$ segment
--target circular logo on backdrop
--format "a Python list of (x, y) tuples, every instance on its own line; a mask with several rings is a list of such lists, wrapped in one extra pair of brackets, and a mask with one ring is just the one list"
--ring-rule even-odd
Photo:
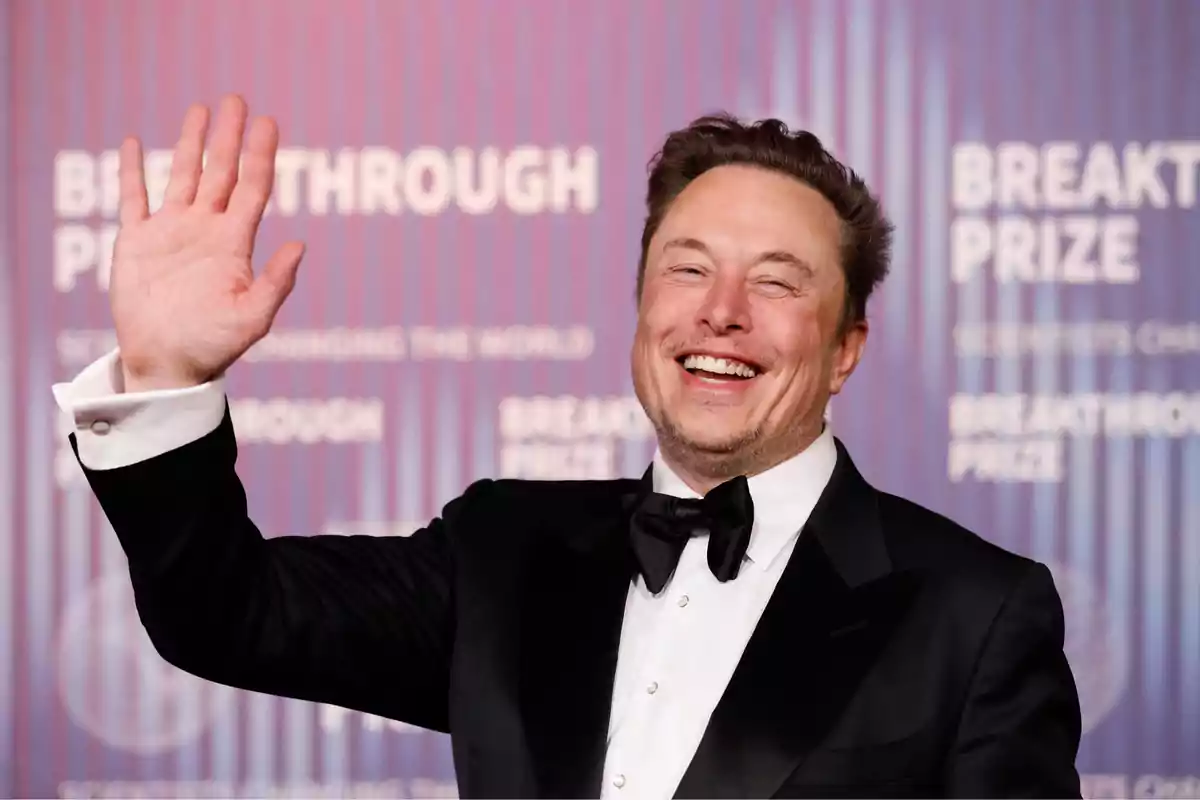
[(168, 664), (157, 653), (138, 619), (128, 574), (123, 572), (98, 579), (70, 603), (60, 623), (56, 645), (57, 663), (57, 685), (61, 701), (73, 722), (112, 748), (148, 755), (173, 750), (196, 740), (220, 716), (227, 712), (235, 697), (234, 690), (199, 679)]
[(1128, 642), (1123, 629), (1109, 612), (1105, 598), (1085, 573), (1052, 563), (1048, 565), (1063, 603), (1066, 624), (1065, 649), (1079, 692), (1084, 733), (1093, 729), (1108, 715), (1121, 699), (1127, 686), (1129, 658)]

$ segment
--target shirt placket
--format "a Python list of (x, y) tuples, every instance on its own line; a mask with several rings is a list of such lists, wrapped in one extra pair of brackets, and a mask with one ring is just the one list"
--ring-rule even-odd
[(672, 746), (672, 723), (679, 715), (663, 713), (659, 706), (670, 701), (676, 688), (670, 676), (683, 676), (685, 664), (676, 663), (676, 659), (687, 660), (690, 649), (687, 645), (689, 635), (695, 636), (690, 619), (697, 606), (688, 586), (695, 586), (695, 579), (684, 578), (659, 601), (663, 604), (642, 647), (640, 661), (614, 740), (619, 745), (612, 754), (606, 776), (605, 795), (613, 797), (645, 797), (646, 785), (640, 780), (651, 780), (648, 770), (660, 771), (668, 767), (655, 754)]

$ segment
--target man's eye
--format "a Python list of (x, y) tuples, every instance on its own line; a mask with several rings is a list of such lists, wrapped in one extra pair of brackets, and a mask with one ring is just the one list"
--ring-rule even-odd
[(793, 286), (785, 281), (774, 279), (764, 279), (756, 282), (758, 290), (762, 295), (767, 297), (781, 299), (795, 294), (795, 290)]

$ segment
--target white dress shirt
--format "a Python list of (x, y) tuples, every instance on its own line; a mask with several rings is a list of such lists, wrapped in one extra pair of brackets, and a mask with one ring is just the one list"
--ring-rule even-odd
[[(687, 542), (673, 577), (659, 595), (652, 595), (639, 577), (628, 594), (620, 644), (601, 797), (664, 800), (672, 796), (699, 745), (710, 718), (729, 681), (791, 555), (800, 532), (830, 478), (837, 458), (832, 434), (827, 426), (817, 440), (799, 455), (747, 480), (755, 511), (750, 543), (737, 578), (725, 583), (718, 582), (707, 565), (707, 538), (693, 538)], [(653, 464), (654, 490), (680, 497), (697, 497), (656, 453)]]
[(177, 448), (201, 438), (217, 428), (223, 418), (225, 407), (224, 379), (219, 379), (195, 387), (130, 393), (124, 393), (123, 379), (118, 353), (114, 350), (86, 367), (71, 382), (55, 384), (52, 388), (56, 402), (62, 412), (62, 426), (76, 433), (80, 461), (88, 468), (98, 470), (113, 469), (137, 463)]
[[(833, 471), (837, 452), (829, 427), (801, 454), (748, 480), (755, 510), (750, 544), (737, 578), (723, 584), (716, 580), (706, 564), (707, 537), (688, 541), (673, 577), (659, 595), (650, 594), (639, 577), (631, 585), (627, 599), (614, 686), (602, 795), (606, 799), (664, 800), (672, 796), (697, 749), (709, 721), (785, 567), (802, 529)], [(109, 469), (129, 465), (179, 447), (214, 430), (224, 416), (225, 400), (223, 380), (185, 389), (124, 394), (118, 357), (114, 350), (83, 370), (73, 381), (52, 387), (65, 422), (77, 435), (80, 460), (91, 469)], [(697, 497), (656, 453), (653, 465), (654, 490), (680, 497)]]

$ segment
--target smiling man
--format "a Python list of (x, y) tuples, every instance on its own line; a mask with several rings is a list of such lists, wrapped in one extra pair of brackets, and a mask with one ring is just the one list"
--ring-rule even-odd
[(652, 166), (638, 280), (638, 322), (632, 353), (633, 383), (658, 436), (659, 449), (642, 479), (582, 482), (478, 481), (412, 537), (263, 537), (247, 513), (222, 375), (267, 330), (294, 282), (303, 247), (285, 244), (256, 276), (251, 266), (254, 235), (272, 188), (278, 133), (271, 119), (257, 119), (245, 136), (246, 106), (236, 97), (225, 99), (201, 167), (210, 115), (199, 106), (186, 116), (163, 209), (149, 214), (137, 139), (121, 147), (121, 229), (114, 255), (111, 300), (119, 348), (55, 390), (82, 468), (125, 550), (141, 620), (162, 657), (185, 670), (219, 683), (360, 710), (450, 733), (462, 797), (682, 797), (855, 796), (1080, 797), (1074, 761), (1080, 735), (1078, 696), (1064, 655), (1062, 607), (1046, 567), (997, 547), (939, 515), (868, 486), (823, 418), (829, 397), (843, 389), (867, 345), (866, 300), (887, 271), (891, 228), (862, 181), (828, 154), (815, 137), (770, 120), (748, 126), (728, 117), (706, 117), (670, 135)]
[[(729, 161), (717, 143), (701, 137), (735, 133), (728, 121), (700, 120), (691, 130), (669, 141), (651, 182), (650, 210), (639, 277), (640, 311), (632, 363), (637, 394), (655, 426), (664, 458), (697, 491), (706, 491), (719, 479), (760, 472), (802, 451), (820, 435), (828, 396), (839, 391), (860, 358), (866, 338), (864, 307), (867, 294), (886, 272), (890, 228), (865, 188), (848, 180), (827, 189), (846, 214), (845, 233), (838, 209), (805, 179), (826, 185), (843, 174), (809, 134), (791, 142), (781, 130), (775, 132), (778, 142), (797, 151), (790, 172), (764, 169), (753, 161)], [(773, 129), (765, 125), (755, 133), (765, 145)], [(850, 278), (857, 279), (857, 293), (850, 292)], [(693, 169), (700, 173), (683, 185)]]

